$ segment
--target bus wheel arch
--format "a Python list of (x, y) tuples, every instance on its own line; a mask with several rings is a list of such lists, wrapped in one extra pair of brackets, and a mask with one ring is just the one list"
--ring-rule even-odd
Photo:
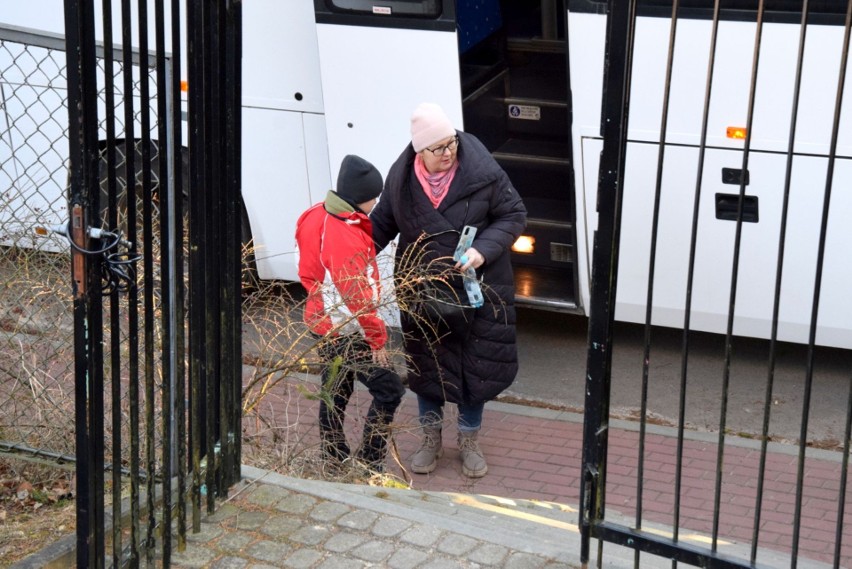
[(241, 196), (240, 203), (240, 212), (241, 218), (240, 222), (241, 250), (241, 278), (243, 293), (249, 293), (258, 290), (261, 282), (258, 274), (254, 244), (250, 221), (244, 201)]

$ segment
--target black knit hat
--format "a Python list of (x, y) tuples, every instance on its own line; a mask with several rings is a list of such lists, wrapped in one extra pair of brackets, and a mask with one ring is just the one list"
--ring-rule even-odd
[(337, 181), (337, 187), (336, 191), (339, 196), (354, 205), (365, 203), (379, 196), (382, 190), (383, 182), (381, 174), (371, 163), (356, 155), (346, 155), (342, 161)]

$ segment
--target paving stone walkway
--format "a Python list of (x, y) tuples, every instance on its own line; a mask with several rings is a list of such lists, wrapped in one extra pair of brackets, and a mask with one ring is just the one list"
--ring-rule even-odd
[[(472, 480), (461, 475), (453, 426), (444, 429), (444, 455), (430, 475), (412, 475), (412, 489), (398, 489), (296, 479), (244, 466), (244, 479), (213, 516), (204, 520), (202, 533), (190, 536), (188, 549), (173, 558), (174, 567), (292, 567), (316, 569), (376, 567), (426, 569), (478, 567), (533, 568), (580, 568), (580, 547), (577, 526), (578, 477), (581, 454), (582, 417), (566, 412), (493, 402), (486, 407), (481, 441), (491, 468), (484, 478)], [(798, 568), (821, 569), (828, 566), (833, 553), (838, 488), (842, 466), (839, 453), (814, 450), (807, 455)], [(748, 560), (759, 448), (756, 441), (727, 437), (718, 552), (729, 557)], [(797, 448), (772, 443), (768, 457), (757, 567), (790, 567)], [(712, 433), (688, 433), (684, 446), (680, 539), (689, 545), (709, 547), (712, 526), (712, 506), (718, 436)], [(670, 535), (676, 434), (671, 428), (647, 426), (643, 528)], [(637, 436), (635, 424), (613, 420), (610, 426), (610, 463), (607, 488), (607, 519), (631, 527), (635, 525)], [(604, 567), (634, 567), (633, 551), (604, 544)], [(308, 438), (316, 431), (315, 412), (300, 394), (300, 436)], [(395, 437), (403, 463), (417, 446), (416, 432), (403, 429)], [(413, 398), (405, 398), (396, 422), (413, 425), (417, 410)], [(641, 568), (672, 567), (669, 560), (643, 554)], [(841, 566), (852, 567), (852, 537), (845, 536)], [(356, 393), (352, 408), (355, 416), (366, 407), (363, 393)], [(403, 477), (400, 467), (389, 461), (388, 472)], [(592, 567), (596, 564), (597, 544), (592, 545)], [(346, 427), (353, 433), (361, 432), (358, 424)]]
[(186, 550), (173, 555), (171, 567), (335, 569), (386, 567), (393, 569), (439, 569), (492, 567), (512, 569), (568, 569), (580, 567), (575, 555), (568, 552), (577, 548), (576, 528), (570, 521), (574, 513), (564, 510), (560, 516), (551, 511), (545, 519), (540, 514), (541, 504), (515, 504), (510, 508), (491, 497), (373, 487), (296, 479), (245, 467), (243, 480), (216, 512), (203, 520), (200, 533), (189, 534)]

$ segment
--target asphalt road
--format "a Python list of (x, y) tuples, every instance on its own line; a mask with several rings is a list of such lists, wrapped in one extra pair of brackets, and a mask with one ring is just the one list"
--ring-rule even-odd
[[(520, 374), (505, 395), (526, 402), (583, 411), (585, 397), (584, 392), (586, 369), (587, 318), (520, 307), (518, 315)], [(808, 442), (824, 448), (835, 448), (843, 441), (852, 384), (852, 351), (818, 348), (814, 352), (812, 386), (807, 417)], [(735, 337), (733, 343), (725, 423), (729, 433), (755, 436), (762, 432), (769, 371), (769, 341)], [(723, 387), (725, 364), (724, 335), (694, 333), (690, 336), (685, 385), (684, 410), (685, 423), (689, 429), (718, 432), (722, 417)], [(799, 441), (802, 431), (806, 382), (807, 346), (782, 343), (778, 346), (770, 408), (769, 434), (775, 441)], [(676, 426), (681, 407), (682, 363), (682, 331), (655, 327), (652, 331), (648, 375), (648, 411), (654, 422)], [(620, 418), (638, 417), (641, 408), (644, 343), (644, 326), (618, 323), (614, 333), (612, 374), (611, 413)]]

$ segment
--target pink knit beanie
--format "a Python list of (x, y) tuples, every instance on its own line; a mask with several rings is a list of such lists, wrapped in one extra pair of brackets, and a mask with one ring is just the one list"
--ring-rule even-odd
[(456, 134), (456, 130), (440, 106), (433, 103), (422, 103), (414, 111), (411, 118), (411, 130), (412, 144), (416, 153), (433, 144)]

